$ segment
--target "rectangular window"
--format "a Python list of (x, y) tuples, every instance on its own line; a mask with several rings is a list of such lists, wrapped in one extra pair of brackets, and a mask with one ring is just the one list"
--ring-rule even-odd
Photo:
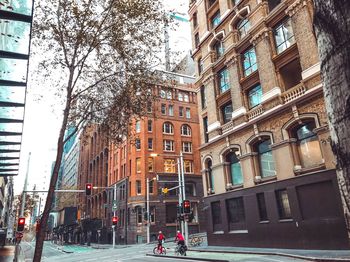
[(161, 111), (162, 115), (166, 115), (166, 105), (165, 104), (161, 104)]
[(201, 74), (203, 71), (203, 61), (200, 57), (198, 60), (198, 75), (202, 75)]
[(224, 124), (225, 123), (227, 123), (231, 121), (232, 119), (232, 115), (233, 109), (231, 101), (230, 102), (226, 104), (221, 107), (221, 111)]
[(193, 24), (193, 28), (196, 28), (198, 26), (197, 13), (194, 13), (192, 17)]
[(282, 52), (295, 43), (295, 41), (291, 23), (291, 19), (287, 19), (289, 20), (285, 20), (282, 24), (280, 24), (275, 28), (274, 29), (274, 33), (276, 45), (277, 52), (278, 54)]
[(141, 194), (141, 181), (140, 180), (136, 180), (136, 192), (138, 195)]
[(226, 91), (230, 88), (228, 72), (227, 68), (225, 68), (218, 72), (218, 81), (220, 93), (222, 93)]
[(148, 170), (149, 172), (153, 172), (154, 170), (154, 161), (153, 157), (149, 157), (148, 160)]
[(186, 108), (186, 118), (189, 119), (191, 118), (190, 108)]
[(201, 103), (202, 109), (206, 108), (207, 105), (205, 91), (205, 86), (201, 86), (200, 91), (201, 99)]
[(244, 77), (246, 77), (257, 70), (257, 63), (255, 50), (256, 49), (252, 48), (243, 53), (243, 65)]
[(136, 158), (136, 171), (137, 173), (141, 173), (141, 158)]
[(278, 211), (280, 220), (281, 219), (290, 219), (292, 218), (291, 213), (291, 211), (288, 197), (287, 190), (283, 189), (285, 190), (282, 190), (276, 191), (276, 196)]
[(248, 91), (248, 97), (249, 109), (253, 108), (260, 104), (262, 99), (262, 90), (261, 85), (258, 85), (252, 88)]
[(197, 48), (199, 46), (200, 42), (199, 33), (196, 33), (195, 36), (195, 47)]
[(205, 117), (203, 119), (203, 123), (204, 139), (205, 143), (207, 143), (209, 139), (208, 130), (208, 119), (209, 118)]
[(188, 153), (192, 153), (192, 143), (190, 142), (183, 142), (182, 144), (182, 148), (183, 152)]
[(184, 160), (184, 172), (187, 173), (193, 173), (193, 162), (189, 160)]
[(155, 221), (156, 207), (154, 206), (153, 205), (150, 209), (150, 221), (151, 223), (155, 223)]
[(245, 221), (245, 215), (243, 197), (238, 197), (240, 198), (234, 198), (226, 200), (226, 209), (228, 216), (229, 230), (237, 230), (244, 229), (246, 228)]
[(153, 150), (153, 139), (152, 138), (148, 138), (148, 150)]
[(140, 133), (141, 129), (141, 123), (138, 119), (136, 122), (136, 128), (135, 126), (136, 133)]
[(135, 139), (135, 146), (136, 150), (141, 150), (141, 143), (140, 139)]
[(151, 180), (149, 182), (149, 193), (152, 194), (153, 194), (154, 190), (154, 182), (155, 181)]
[(136, 215), (137, 223), (140, 224), (141, 224), (143, 220), (142, 213), (142, 209), (139, 205), (136, 209)]
[(257, 199), (259, 214), (260, 221), (268, 221), (268, 217), (267, 213), (266, 204), (265, 200), (264, 193), (258, 193), (257, 195)]
[(220, 22), (221, 21), (220, 10), (218, 10), (211, 18), (211, 28), (215, 28)]
[(168, 112), (169, 116), (174, 116), (174, 112), (173, 105), (169, 105)]
[(169, 173), (174, 173), (176, 172), (175, 165), (175, 160), (173, 159), (165, 159), (164, 162), (164, 172)]
[(218, 231), (222, 229), (221, 226), (221, 212), (220, 201), (216, 201), (211, 203), (211, 210), (213, 226), (213, 231)]
[(148, 120), (148, 132), (152, 132), (153, 126), (152, 120)]
[(182, 117), (183, 117), (184, 113), (184, 111), (183, 113), (184, 108), (180, 106), (179, 109), (179, 116)]
[(170, 140), (164, 140), (163, 143), (163, 150), (166, 151), (174, 151), (174, 141)]

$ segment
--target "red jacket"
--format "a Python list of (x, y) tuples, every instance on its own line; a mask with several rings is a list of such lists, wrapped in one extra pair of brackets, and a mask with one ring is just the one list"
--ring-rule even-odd
[(163, 234), (162, 233), (158, 235), (158, 240), (164, 240), (165, 238)]
[(181, 233), (177, 233), (175, 240), (176, 241), (184, 241), (184, 238), (182, 234)]

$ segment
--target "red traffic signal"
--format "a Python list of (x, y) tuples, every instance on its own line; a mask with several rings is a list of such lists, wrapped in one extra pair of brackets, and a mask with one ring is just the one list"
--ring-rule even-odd
[(17, 227), (17, 231), (20, 232), (24, 231), (25, 222), (25, 218), (24, 217), (20, 217), (19, 219), (18, 217)]
[(85, 187), (85, 190), (86, 196), (90, 196), (92, 192), (92, 184), (91, 183), (87, 183)]
[(118, 221), (118, 216), (113, 216), (112, 219), (112, 225), (117, 225)]
[(184, 214), (188, 214), (191, 213), (191, 204), (189, 200), (184, 200), (183, 203), (183, 212)]

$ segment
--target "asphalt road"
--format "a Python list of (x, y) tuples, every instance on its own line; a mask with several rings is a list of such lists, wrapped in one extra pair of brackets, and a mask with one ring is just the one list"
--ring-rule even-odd
[[(188, 252), (186, 259), (179, 259), (172, 257), (168, 257), (162, 256), (160, 257), (146, 256), (152, 252), (153, 246), (144, 244), (124, 246), (117, 246), (114, 250), (110, 248), (106, 249), (99, 249), (83, 246), (67, 246), (64, 248), (66, 252), (61, 251), (62, 247), (53, 244), (49, 242), (45, 242), (45, 244), (42, 259), (43, 262), (53, 262), (57, 261), (72, 262), (92, 262), (96, 261), (101, 262), (106, 261), (123, 262), (121, 261), (134, 262), (138, 262), (143, 261), (148, 262), (157, 262), (178, 261), (182, 262), (195, 261), (199, 261), (190, 259), (192, 258), (210, 258), (216, 260), (221, 260), (245, 262), (300, 262), (305, 260), (291, 258), (279, 256), (267, 255), (241, 254), (227, 254), (203, 252)], [(33, 254), (34, 250), (35, 242), (22, 242), (22, 248), (25, 252), (27, 262), (32, 261)], [(173, 245), (168, 245), (167, 254), (173, 256), (174, 252)], [(73, 252), (71, 253), (65, 253), (67, 252)]]

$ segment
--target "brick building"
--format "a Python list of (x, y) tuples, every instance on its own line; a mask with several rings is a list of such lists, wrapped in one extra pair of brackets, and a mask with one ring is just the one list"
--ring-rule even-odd
[[(170, 191), (167, 195), (163, 195), (158, 191), (162, 187), (172, 187), (178, 185), (178, 175), (177, 164), (180, 151), (183, 151), (184, 157), (185, 181), (187, 198), (191, 200), (194, 213), (194, 220), (189, 225), (189, 232), (195, 233), (203, 230), (202, 207), (203, 187), (200, 173), (199, 144), (199, 121), (197, 111), (197, 96), (196, 91), (191, 84), (180, 84), (174, 81), (169, 86), (157, 86), (153, 88), (154, 95), (160, 98), (147, 108), (148, 112), (146, 117), (134, 121), (133, 125), (135, 133), (134, 138), (125, 138), (124, 143), (118, 146), (110, 145), (109, 186), (117, 185), (117, 214), (119, 218), (117, 229), (117, 243), (141, 243), (147, 240), (146, 232), (147, 228), (145, 218), (146, 207), (147, 177), (149, 181), (150, 211), (150, 240), (155, 240), (159, 229), (168, 237), (174, 236), (178, 227), (176, 207), (178, 203), (177, 190)], [(184, 83), (194, 81), (188, 77), (180, 76)], [(112, 205), (113, 192), (110, 192), (108, 204)], [(113, 214), (110, 208), (108, 221), (110, 221)], [(155, 180), (158, 175), (159, 181)]]
[(330, 145), (330, 138), (320, 76), (320, 68), (315, 37), (312, 26), (313, 4), (311, 0), (191, 0), (189, 9), (192, 25), (193, 47), (192, 53), (197, 67), (197, 76), (195, 84), (199, 94), (199, 113), (201, 129), (201, 164), (208, 221), (207, 229), (209, 245), (223, 245), (294, 248), (348, 248), (348, 242), (335, 171), (335, 164)]

